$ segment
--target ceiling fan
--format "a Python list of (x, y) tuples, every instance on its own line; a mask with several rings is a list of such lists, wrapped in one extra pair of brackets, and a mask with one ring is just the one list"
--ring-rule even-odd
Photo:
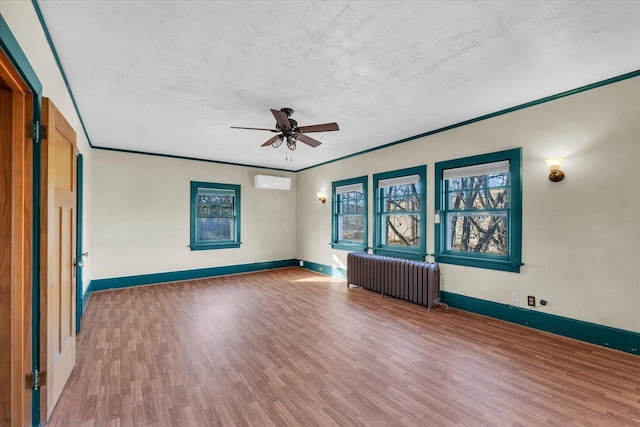
[(270, 109), (276, 120), (276, 124), (275, 129), (244, 127), (239, 127), (231, 126), (236, 129), (262, 130), (279, 134), (274, 136), (261, 145), (263, 147), (270, 146), (277, 148), (286, 140), (287, 148), (292, 151), (296, 149), (296, 143), (298, 140), (314, 148), (322, 144), (321, 142), (306, 135), (304, 133), (334, 131), (339, 131), (338, 123), (329, 123), (305, 126), (298, 126), (297, 121), (290, 118), (294, 111), (292, 108), (283, 108), (279, 110)]

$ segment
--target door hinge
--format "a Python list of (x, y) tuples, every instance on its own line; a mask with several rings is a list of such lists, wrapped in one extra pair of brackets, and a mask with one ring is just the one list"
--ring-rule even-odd
[(26, 136), (36, 141), (47, 140), (47, 127), (44, 125), (42, 125), (38, 122), (37, 122), (27, 125)]
[(25, 380), (25, 389), (36, 390), (45, 385), (46, 385), (46, 371), (35, 370), (35, 371), (31, 373), (26, 375)]

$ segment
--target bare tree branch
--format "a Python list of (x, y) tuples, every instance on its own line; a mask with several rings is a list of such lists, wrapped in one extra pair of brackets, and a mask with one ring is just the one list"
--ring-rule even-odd
[(393, 224), (390, 219), (391, 218), (387, 217), (386, 222), (387, 226), (390, 227), (394, 234), (402, 240), (405, 245), (411, 246), (411, 243), (408, 241), (406, 239), (397, 229)]

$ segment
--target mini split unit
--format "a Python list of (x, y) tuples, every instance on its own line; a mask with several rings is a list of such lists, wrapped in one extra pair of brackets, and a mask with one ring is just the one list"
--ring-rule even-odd
[(290, 190), (291, 184), (291, 178), (281, 177), (262, 175), (254, 175), (254, 187), (260, 189), (285, 190)]

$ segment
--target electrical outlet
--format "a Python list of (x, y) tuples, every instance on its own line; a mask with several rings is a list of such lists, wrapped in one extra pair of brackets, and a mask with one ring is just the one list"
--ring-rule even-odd
[(528, 306), (536, 307), (536, 300), (535, 296), (528, 296), (527, 299)]
[(302, 260), (299, 261), (299, 266), (302, 267), (304, 266), (304, 261)]
[(517, 291), (512, 291), (511, 296), (511, 301), (514, 303), (518, 303), (519, 301), (519, 292)]

